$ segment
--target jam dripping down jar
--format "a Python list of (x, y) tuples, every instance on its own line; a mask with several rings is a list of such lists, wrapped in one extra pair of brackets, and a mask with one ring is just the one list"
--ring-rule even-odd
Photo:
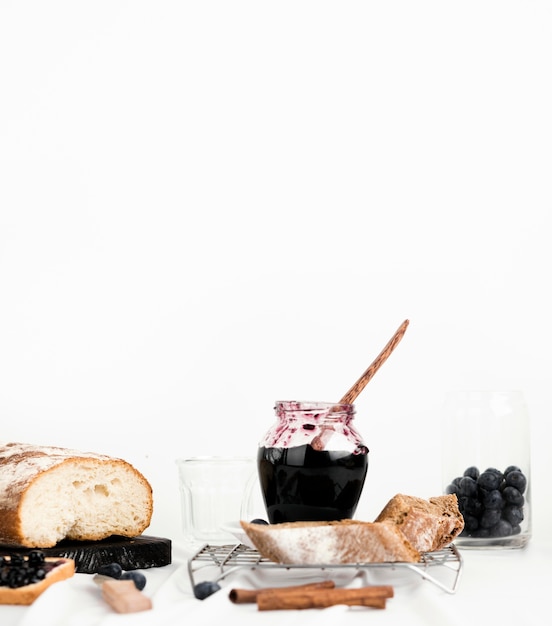
[(362, 492), (368, 468), (368, 449), (354, 425), (355, 405), (323, 402), (279, 401), (275, 405), (276, 421), (260, 441), (257, 458), (259, 480), (269, 523), (303, 521), (328, 521), (353, 518)]

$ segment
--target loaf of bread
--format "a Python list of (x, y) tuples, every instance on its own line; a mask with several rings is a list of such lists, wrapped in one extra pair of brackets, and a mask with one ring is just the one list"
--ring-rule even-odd
[(420, 562), (421, 555), (407, 540), (400, 530), (392, 524), (365, 522), (350, 520), (323, 522), (291, 522), (268, 525), (240, 522), (247, 535), (261, 555), (270, 560), (281, 564), (310, 565), (324, 564), (333, 565), (352, 563), (409, 562)]
[(96, 541), (115, 535), (126, 537), (137, 537), (149, 526), (153, 510), (152, 486), (139, 471), (124, 460), (91, 452), (82, 452), (65, 448), (21, 443), (8, 443), (0, 447), (0, 544), (33, 548), (50, 548), (64, 539), (83, 541)]
[(458, 501), (455, 494), (445, 495), (433, 497), (428, 500), (413, 496), (397, 494), (386, 504), (374, 522), (388, 523), (399, 528), (414, 548), (421, 552), (428, 552), (440, 550), (450, 544), (460, 533), (464, 527), (464, 520), (458, 506)]
[(0, 556), (0, 605), (29, 605), (50, 586), (55, 583), (69, 578), (73, 576), (75, 572), (75, 565), (72, 559), (56, 557), (44, 558), (39, 567), (46, 572), (45, 577), (35, 582), (18, 586), (11, 587), (10, 584), (18, 584), (14, 582), (10, 583), (10, 570), (14, 570), (25, 566), (28, 561), (28, 557), (25, 557), (22, 564), (18, 566), (12, 562), (13, 556)]

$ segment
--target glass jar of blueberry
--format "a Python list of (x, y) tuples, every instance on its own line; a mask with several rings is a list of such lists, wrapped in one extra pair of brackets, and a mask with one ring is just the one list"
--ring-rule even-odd
[(260, 441), (257, 459), (259, 479), (269, 522), (274, 523), (301, 521), (326, 521), (352, 518), (358, 505), (368, 469), (368, 450), (354, 424), (355, 409), (353, 405), (320, 402), (278, 401), (275, 407), (276, 421)]
[(442, 476), (444, 493), (456, 493), (465, 525), (464, 530), (455, 541), (456, 546), (472, 548), (523, 548), (531, 538), (530, 429), (528, 413), (522, 391), (453, 391), (446, 395), (442, 425)]

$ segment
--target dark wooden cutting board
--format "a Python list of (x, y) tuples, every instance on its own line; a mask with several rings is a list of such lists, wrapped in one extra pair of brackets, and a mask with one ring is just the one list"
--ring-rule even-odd
[[(45, 556), (52, 557), (56, 556), (70, 558), (75, 561), (76, 572), (94, 574), (100, 566), (114, 562), (118, 562), (125, 571), (165, 566), (170, 564), (172, 559), (172, 544), (170, 539), (142, 535), (134, 538), (129, 538), (114, 536), (104, 540), (94, 542), (62, 541), (54, 547), (41, 549)], [(29, 548), (16, 548), (0, 545), (0, 551), (6, 553), (18, 553), (25, 554), (29, 552)]]

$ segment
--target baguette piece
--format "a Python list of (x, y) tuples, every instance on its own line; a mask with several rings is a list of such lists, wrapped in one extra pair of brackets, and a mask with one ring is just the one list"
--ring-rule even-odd
[[(38, 582), (19, 587), (11, 588), (0, 581), (0, 605), (29, 605), (50, 586), (55, 583), (72, 577), (75, 572), (75, 565), (72, 559), (57, 557), (46, 557), (44, 560), (47, 572), (45, 577)], [(7, 567), (4, 565), (1, 569), (6, 571)], [(7, 558), (9, 564), (10, 557)]]
[(401, 494), (397, 494), (388, 502), (376, 518), (375, 522), (393, 525), (400, 529), (411, 544), (420, 552), (428, 552), (440, 550), (450, 544), (460, 533), (464, 527), (464, 519), (459, 509), (456, 495), (452, 494), (433, 497), (427, 500), (418, 497)]
[(391, 524), (366, 522), (350, 520), (307, 522), (290, 522), (268, 525), (253, 524), (241, 520), (240, 524), (261, 555), (276, 563), (303, 565), (393, 562), (420, 562), (421, 555), (408, 541), (399, 529)]
[(51, 548), (64, 539), (82, 541), (96, 541), (112, 536), (137, 537), (149, 526), (153, 510), (152, 487), (140, 472), (124, 460), (90, 452), (82, 452), (66, 448), (19, 443), (8, 443), (0, 447), (0, 544), (33, 548)]

